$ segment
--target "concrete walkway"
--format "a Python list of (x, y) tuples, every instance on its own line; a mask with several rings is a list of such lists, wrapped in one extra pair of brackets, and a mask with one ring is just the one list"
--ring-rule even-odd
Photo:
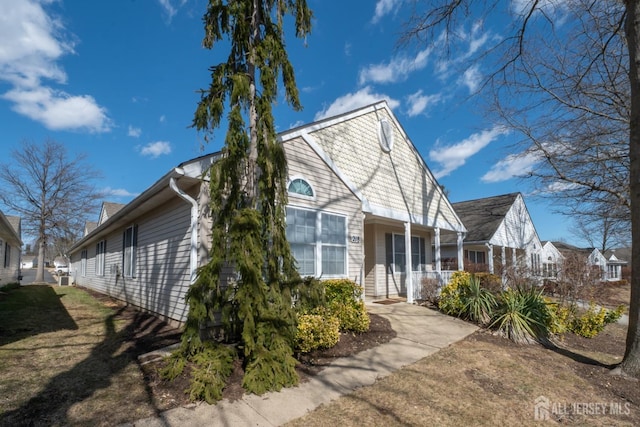
[(475, 326), (426, 308), (400, 302), (388, 305), (366, 303), (370, 312), (381, 315), (389, 319), (398, 336), (387, 343), (350, 357), (338, 359), (310, 380), (295, 387), (269, 393), (262, 396), (246, 395), (242, 400), (231, 402), (223, 400), (216, 405), (200, 404), (168, 410), (159, 416), (140, 420), (128, 425), (138, 427), (201, 426), (278, 426), (304, 415), (318, 406), (332, 401), (361, 387), (373, 384), (376, 380), (432, 354), (467, 336), (476, 330)]

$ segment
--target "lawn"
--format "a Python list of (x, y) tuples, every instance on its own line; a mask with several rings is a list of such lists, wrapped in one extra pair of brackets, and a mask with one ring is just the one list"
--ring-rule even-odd
[[(614, 324), (592, 340), (569, 335), (553, 349), (537, 345), (519, 345), (482, 331), (353, 393), (321, 407), (302, 418), (291, 422), (291, 426), (430, 425), (640, 425), (640, 384), (636, 381), (608, 375), (610, 367), (620, 361), (624, 350), (625, 326)], [(116, 425), (147, 417), (184, 402), (184, 384), (158, 386), (149, 375), (149, 365), (141, 367), (137, 356), (178, 340), (178, 331), (152, 317), (73, 287), (25, 286), (0, 296), (0, 426), (36, 425)], [(550, 410), (548, 423), (541, 423), (534, 419), (534, 408), (539, 397)], [(625, 289), (614, 289), (616, 296), (624, 295)]]
[(29, 285), (0, 295), (0, 405), (0, 425), (7, 426), (34, 425), (113, 425), (154, 415), (157, 411), (137, 360), (138, 355), (178, 339), (178, 331), (149, 315), (96, 299), (84, 290), (72, 287)]

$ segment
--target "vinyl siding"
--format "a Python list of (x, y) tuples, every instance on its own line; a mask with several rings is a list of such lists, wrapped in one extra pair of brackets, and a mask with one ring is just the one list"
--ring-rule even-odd
[[(299, 137), (286, 142), (284, 146), (288, 164), (288, 172), (289, 178), (299, 177), (307, 181), (313, 188), (315, 197), (311, 199), (293, 194), (289, 195), (288, 206), (306, 208), (344, 216), (346, 217), (347, 227), (347, 277), (362, 285), (363, 257), (363, 219), (361, 202), (333, 172), (323, 160)], [(360, 243), (352, 243), (349, 236), (356, 236), (360, 238)]]
[(183, 298), (190, 284), (189, 270), (190, 250), (190, 205), (176, 197), (158, 209), (131, 222), (137, 225), (136, 277), (123, 277), (123, 234), (128, 226), (113, 231), (106, 238), (105, 273), (102, 277), (96, 275), (96, 241), (89, 243), (83, 248), (87, 250), (86, 277), (81, 275), (81, 249), (72, 254), (72, 273), (77, 284), (112, 296), (167, 318), (181, 322), (186, 321), (187, 307)]
[(18, 242), (13, 241), (9, 241), (10, 249), (10, 260), (9, 264), (6, 268), (4, 264), (5, 258), (5, 246), (6, 240), (0, 236), (1, 245), (0, 243), (0, 286), (10, 283), (17, 282), (20, 260), (20, 253), (21, 249)]

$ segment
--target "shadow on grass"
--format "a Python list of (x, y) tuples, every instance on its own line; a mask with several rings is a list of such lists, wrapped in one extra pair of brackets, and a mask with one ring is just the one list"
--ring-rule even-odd
[(30, 285), (32, 286), (14, 289), (0, 301), (0, 346), (8, 344), (35, 335), (63, 330), (77, 330), (78, 326), (61, 301), (64, 294), (58, 295), (50, 285)]
[[(0, 418), (0, 426), (15, 426), (62, 425), (73, 424), (73, 420), (68, 420), (68, 412), (72, 406), (90, 397), (97, 391), (110, 386), (112, 382), (112, 377), (122, 371), (131, 363), (139, 364), (138, 356), (152, 350), (162, 347), (179, 340), (180, 333), (152, 315), (122, 307), (105, 319), (105, 338), (93, 348), (88, 356), (70, 369), (51, 378), (38, 394), (25, 403), (18, 409), (4, 413)], [(90, 425), (105, 424), (114, 424), (105, 418), (105, 414), (95, 414), (99, 419), (89, 420)], [(158, 412), (154, 405), (150, 387), (145, 383), (148, 404), (153, 406), (157, 416)], [(128, 321), (127, 326), (120, 331), (116, 331), (115, 321), (124, 318)], [(106, 408), (106, 416), (113, 416), (120, 408)], [(114, 416), (121, 422), (131, 421), (121, 416)], [(128, 393), (124, 389), (123, 396)]]
[(550, 342), (546, 343), (543, 343), (544, 347), (558, 354), (571, 359), (576, 362), (583, 364), (611, 369), (615, 368), (619, 364), (610, 364), (604, 363), (595, 359), (576, 352), (566, 348), (560, 347)]

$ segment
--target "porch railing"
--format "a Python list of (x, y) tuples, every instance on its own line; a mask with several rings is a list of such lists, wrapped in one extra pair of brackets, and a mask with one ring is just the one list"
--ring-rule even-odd
[(412, 279), (414, 300), (424, 300), (428, 296), (424, 294), (430, 286), (424, 286), (424, 281), (434, 281), (437, 286), (437, 291), (450, 282), (452, 275), (455, 272), (451, 270), (445, 270), (438, 272), (434, 271), (412, 272)]

